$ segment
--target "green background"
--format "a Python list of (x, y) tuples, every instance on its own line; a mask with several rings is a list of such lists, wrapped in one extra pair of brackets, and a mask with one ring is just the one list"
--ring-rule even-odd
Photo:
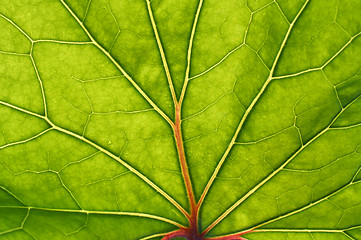
[[(221, 219), (206, 236), (220, 236), (255, 228), (256, 232), (243, 236), (250, 240), (361, 240), (361, 4), (360, 0), (203, 0), (151, 0), (150, 5), (161, 43), (157, 42), (146, 0), (0, 0), (0, 239), (156, 239), (166, 233), (187, 225), (187, 220), (175, 205), (190, 210), (170, 121), (174, 121), (174, 106), (169, 84), (171, 77), (176, 97), (180, 97), (184, 80), (188, 83), (182, 110), (182, 129), (187, 161), (197, 202), (208, 183), (212, 183), (201, 207), (199, 231), (203, 231), (216, 220)], [(200, 5), (200, 18), (195, 17)]]

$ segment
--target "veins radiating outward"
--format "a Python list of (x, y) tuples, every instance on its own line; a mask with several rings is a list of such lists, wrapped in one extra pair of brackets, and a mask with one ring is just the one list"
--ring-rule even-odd
[[(10, 147), (14, 145), (21, 144), (30, 141), (51, 130), (55, 130), (76, 138), (90, 145), (118, 162), (140, 178), (164, 197), (171, 203), (190, 220), (192, 227), (186, 228), (179, 224), (174, 222), (170, 222), (182, 229), (186, 229), (187, 232), (192, 231), (192, 236), (198, 235), (195, 218), (196, 214), (195, 207), (196, 206), (193, 193), (187, 166), (182, 139), (181, 128), (181, 104), (175, 99), (176, 112), (175, 110), (176, 119), (173, 123), (169, 118), (150, 98), (113, 58), (92, 36), (82, 22), (86, 19), (86, 14), (83, 18), (83, 21), (80, 20), (63, 0), (59, 0), (77, 22), (88, 36), (91, 41), (82, 43), (75, 42), (74, 44), (93, 44), (103, 52), (143, 97), (173, 128), (179, 154), (180, 163), (185, 181), (189, 199), (190, 199), (191, 213), (189, 213), (183, 209), (184, 208), (159, 187), (149, 179), (123, 160), (106, 149), (84, 137), (85, 128), (83, 134), (79, 135), (73, 132), (54, 124), (48, 117), (45, 94), (42, 82), (34, 59), (32, 54), (34, 43), (47, 40), (32, 40), (22, 29), (9, 19), (2, 15), (0, 16), (2, 17), (13, 25), (31, 41), (31, 47), (30, 54), (25, 54), (31, 57), (32, 63), (39, 81), (44, 102), (44, 116), (27, 110), (9, 103), (0, 101), (0, 104), (13, 109), (33, 116), (45, 120), (50, 126), (50, 128), (39, 134), (29, 139), (9, 144), (2, 147)], [(159, 42), (158, 42), (164, 65), (166, 70), (168, 69), (164, 54), (159, 37), (158, 36)], [(172, 92), (174, 92), (174, 88), (171, 84), (169, 69), (167, 74)], [(68, 44), (72, 44), (74, 43), (54, 40), (55, 41), (49, 40), (52, 42)], [(149, 217), (148, 214), (135, 213), (135, 216)], [(68, 192), (74, 197), (69, 189), (62, 183)], [(151, 8), (149, 8), (150, 14), (153, 19)], [(156, 26), (154, 25), (155, 34), (157, 34)], [(165, 221), (163, 220), (165, 219), (156, 217), (156, 219)], [(90, 0), (88, 4), (87, 11), (91, 2)], [(82, 209), (81, 205), (77, 202), (78, 206)], [(105, 212), (104, 214), (113, 214), (111, 213)], [(194, 35), (195, 27), (194, 28), (192, 36)], [(150, 7), (150, 2), (148, 2), (148, 6)], [(189, 61), (190, 59), (190, 50), (189, 52)], [(200, 7), (197, 15), (199, 15)], [(86, 210), (80, 210), (83, 212)]]
[[(99, 48), (116, 66), (138, 91), (152, 106), (173, 128), (182, 174), (187, 192), (190, 206), (190, 213), (187, 212), (165, 192), (138, 171), (118, 157), (114, 155), (110, 152), (94, 143), (84, 137), (84, 131), (82, 136), (76, 134), (53, 124), (48, 118), (44, 91), (41, 79), (34, 60), (32, 56), (34, 41), (24, 32), (20, 28), (16, 26), (32, 43), (30, 54), (32, 62), (40, 84), (44, 101), (45, 116), (39, 115), (6, 103), (4, 105), (23, 112), (43, 119), (48, 122), (52, 129), (62, 132), (85, 142), (96, 148), (100, 151), (111, 157), (119, 162), (135, 174), (160, 193), (189, 218), (189, 227), (180, 227), (180, 229), (164, 235), (164, 240), (180, 237), (184, 237), (193, 240), (206, 239), (204, 235), (199, 233), (199, 223), (198, 219), (199, 209), (203, 199), (196, 203), (188, 167), (185, 155), (184, 146), (182, 135), (181, 124), (182, 117), (181, 115), (182, 105), (185, 95), (188, 83), (190, 79), (190, 70), (192, 51), (192, 47), (196, 29), (202, 6), (204, 0), (200, 0), (197, 9), (193, 24), (188, 47), (187, 60), (187, 64), (184, 82), (179, 100), (176, 99), (174, 88), (164, 51), (152, 12), (150, 1), (146, 0), (149, 15), (163, 64), (167, 77), (175, 108), (175, 122), (172, 122), (155, 104), (137, 84), (112, 57), (109, 52), (104, 49), (99, 45), (86, 28), (83, 23), (92, 0), (89, 0), (86, 12), (81, 22), (63, 0), (59, 0), (83, 29), (90, 39), (92, 44)], [(243, 232), (238, 234), (215, 238), (209, 238), (215, 240), (223, 240), (244, 239), (240, 236), (249, 232)], [(71, 195), (75, 199), (70, 190), (64, 184), (58, 174), (62, 184)], [(80, 203), (75, 200), (80, 208), (82, 209)], [(115, 20), (113, 13), (111, 12)], [(90, 105), (90, 101), (87, 96)]]
[[(187, 60), (187, 64), (185, 73), (185, 77), (180, 96), (178, 101), (176, 98), (166, 58), (153, 16), (150, 1), (146, 0), (147, 2), (148, 12), (150, 17), (160, 53), (166, 73), (175, 106), (175, 121), (173, 127), (181, 168), (183, 178), (186, 188), (190, 206), (190, 212), (187, 216), (189, 221), (189, 226), (181, 228), (175, 231), (169, 233), (157, 235), (155, 236), (163, 236), (162, 240), (169, 240), (175, 238), (185, 238), (191, 240), (202, 240), (206, 239), (213, 240), (245, 240), (241, 236), (250, 232), (250, 230), (235, 234), (212, 238), (205, 238), (204, 233), (200, 233), (199, 216), (200, 202), (196, 203), (186, 158), (185, 153), (181, 127), (182, 117), (181, 110), (182, 112), (182, 104), (184, 100), (187, 88), (190, 79), (190, 71), (192, 52), (193, 40), (194, 40), (197, 24), (203, 4), (203, 0), (199, 0), (199, 1), (195, 17), (193, 23), (188, 45)], [(235, 49), (225, 57), (225, 58), (242, 46)]]
[[(246, 240), (242, 236), (251, 232), (260, 232), (266, 230), (254, 230), (257, 228), (287, 217), (309, 208), (322, 202), (351, 186), (361, 183), (358, 181), (354, 181), (361, 168), (356, 173), (349, 184), (321, 199), (306, 206), (260, 224), (251, 229), (225, 236), (206, 238), (206, 234), (249, 197), (279, 172), (286, 169), (286, 165), (290, 162), (304, 149), (327, 131), (350, 128), (361, 124), (339, 128), (332, 128), (332, 124), (337, 120), (340, 115), (360, 97), (343, 107), (335, 87), (334, 88), (341, 107), (341, 110), (328, 126), (307, 142), (303, 142), (300, 130), (297, 126), (296, 103), (293, 108), (294, 118), (294, 125), (281, 131), (285, 131), (293, 127), (297, 128), (302, 146), (286, 161), (229, 208), (202, 232), (200, 232), (199, 211), (224, 162), (235, 144), (254, 144), (252, 143), (237, 143), (236, 140), (246, 120), (271, 81), (300, 75), (312, 71), (321, 70), (325, 76), (323, 69), (330, 62), (352, 42), (360, 33), (352, 36), (348, 43), (321, 67), (307, 70), (289, 75), (274, 77), (274, 71), (292, 30), (296, 22), (310, 1), (306, 0), (304, 4), (291, 23), (275, 0), (265, 6), (275, 3), (288, 23), (289, 27), (281, 44), (271, 68), (267, 66), (259, 55), (259, 50), (252, 49), (246, 42), (247, 34), (254, 12), (251, 11), (251, 17), (245, 33), (243, 43), (229, 52), (219, 61), (208, 69), (190, 78), (190, 72), (192, 53), (192, 47), (199, 18), (204, 0), (199, 0), (192, 26), (192, 30), (189, 38), (185, 76), (179, 99), (177, 99), (166, 56), (153, 14), (150, 0), (145, 0), (149, 17), (167, 79), (174, 105), (174, 122), (166, 115), (128, 74), (112, 56), (111, 51), (121, 30), (116, 18), (108, 4), (108, 8), (117, 26), (118, 31), (112, 42), (111, 47), (107, 50), (101, 46), (84, 25), (92, 0), (88, 0), (87, 8), (82, 19), (78, 18), (64, 0), (59, 0), (88, 36), (90, 40), (89, 42), (66, 42), (55, 40), (34, 40), (23, 30), (8, 18), (0, 14), (0, 16), (9, 22), (31, 41), (31, 47), (29, 54), (5, 53), (19, 55), (30, 56), (31, 61), (39, 83), (43, 99), (44, 109), (44, 114), (38, 114), (8, 103), (0, 101), (0, 104), (44, 120), (49, 124), (49, 128), (28, 139), (0, 146), (0, 150), (9, 147), (31, 141), (52, 130), (66, 134), (79, 140), (95, 148), (100, 152), (105, 154), (118, 162), (158, 192), (188, 218), (189, 226), (184, 226), (167, 218), (144, 213), (89, 211), (84, 209), (74, 196), (71, 191), (64, 183), (60, 175), (60, 171), (56, 173), (62, 186), (67, 190), (81, 210), (74, 210), (39, 208), (23, 206), (13, 208), (20, 208), (27, 209), (27, 213), (20, 227), (13, 230), (22, 229), (32, 209), (46, 211), (76, 213), (87, 213), (86, 223), (70, 235), (77, 232), (86, 227), (90, 214), (106, 214), (132, 216), (156, 219), (175, 225), (179, 229), (172, 232), (153, 235), (143, 239), (150, 239), (156, 237), (161, 237), (165, 240), (181, 237), (191, 240)], [(102, 51), (123, 75), (153, 108), (143, 111), (155, 110), (172, 127), (182, 173), (190, 208), (189, 212), (158, 186), (139, 171), (118, 156), (85, 137), (86, 129), (92, 114), (96, 114), (88, 95), (83, 85), (85, 81), (74, 78), (82, 83), (82, 88), (90, 106), (91, 111), (84, 128), (82, 136), (56, 125), (49, 119), (45, 92), (40, 74), (33, 56), (34, 43), (45, 41), (66, 44), (92, 44)], [(259, 92), (248, 107), (240, 121), (228, 146), (205, 187), (198, 202), (196, 202), (185, 153), (182, 131), (182, 106), (189, 81), (207, 73), (243, 46), (249, 47), (260, 59), (269, 71), (269, 75)], [(335, 231), (345, 234), (348, 229)], [(277, 133), (256, 142), (262, 141), (280, 133)], [(306, 230), (311, 234), (312, 230)], [(42, 172), (32, 172), (37, 174)]]
[[(66, 129), (56, 125), (49, 119), (47, 110), (46, 97), (41, 78), (36, 65), (35, 60), (32, 55), (34, 44), (43, 40), (34, 40), (23, 30), (11, 20), (0, 13), (0, 16), (11, 24), (21, 32), (31, 43), (31, 49), (29, 54), (23, 54), (30, 57), (39, 82), (44, 104), (44, 115), (39, 114), (6, 102), (0, 100), (0, 104), (2, 105), (21, 112), (43, 120), (49, 124), (50, 128), (39, 134), (29, 139), (8, 144), (1, 147), (3, 148), (12, 146), (30, 141), (51, 130), (55, 130), (75, 138), (99, 150), (125, 167), (159, 193), (185, 215), (189, 215), (178, 202), (177, 202), (162, 189), (148, 178), (122, 159), (94, 142), (84, 137)], [(79, 24), (91, 40), (91, 43), (98, 47), (122, 73), (137, 90), (162, 117), (172, 126), (174, 126), (174, 124), (169, 118), (146, 94), (112, 57), (112, 56), (97, 43), (74, 13), (64, 1), (60, 0), (63, 5)], [(72, 42), (67, 42), (48, 40), (54, 42), (68, 44), (72, 44)], [(85, 43), (75, 42), (75, 44), (90, 44), (87, 42)]]
[[(202, 194), (198, 203), (200, 207), (201, 206), (209, 190), (220, 170), (226, 158), (236, 142), (236, 139), (250, 113), (272, 80), (273, 74), (279, 59), (290, 34), (293, 28), (295, 23), (307, 5), (310, 0), (307, 0), (302, 7), (295, 18), (290, 25), (285, 36), (283, 41), (277, 54), (271, 69), (270, 70), (269, 76), (262, 87), (260, 91), (250, 104), (243, 116), (228, 147), (222, 157), (210, 179), (207, 184)], [(207, 233), (216, 225), (226, 217), (235, 207), (233, 209), (229, 209), (204, 230), (203, 234)]]
[[(182, 237), (192, 240), (203, 239), (203, 237), (199, 234), (198, 229), (198, 210), (194, 195), (193, 188), (185, 155), (184, 146), (181, 127), (182, 116), (181, 111), (184, 98), (189, 78), (191, 60), (192, 50), (193, 41), (199, 16), (202, 8), (203, 0), (200, 0), (198, 4), (197, 11), (193, 23), (192, 29), (188, 46), (187, 61), (186, 73), (181, 93), (179, 100), (177, 100), (173, 88), (172, 94), (174, 99), (175, 105), (175, 123), (173, 129), (179, 157), (179, 161), (181, 166), (182, 174), (185, 185), (190, 206), (190, 212), (187, 216), (189, 221), (189, 226), (186, 228), (182, 228), (176, 231), (164, 235), (163, 240), (171, 239), (178, 237)], [(167, 66), (165, 57), (164, 52), (162, 55), (162, 46), (159, 47), (162, 57), (164, 66), (167, 72)], [(156, 34), (157, 35), (155, 26), (154, 21), (152, 21), (153, 27)], [(147, 1), (148, 5), (148, 9), (150, 9), (150, 3), (151, 2)], [(159, 40), (157, 45), (161, 44)], [(172, 89), (174, 85), (170, 85)], [(158, 35), (157, 39), (160, 39)], [(169, 77), (170, 80), (170, 74)]]

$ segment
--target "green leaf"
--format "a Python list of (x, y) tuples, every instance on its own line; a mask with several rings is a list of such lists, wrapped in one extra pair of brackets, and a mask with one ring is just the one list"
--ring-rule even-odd
[(355, 0), (101, 0), (0, 0), (0, 239), (145, 239), (234, 240), (361, 240), (361, 1)]

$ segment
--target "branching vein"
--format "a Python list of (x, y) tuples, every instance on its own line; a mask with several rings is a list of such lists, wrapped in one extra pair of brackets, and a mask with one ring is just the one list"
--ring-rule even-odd
[(153, 102), (150, 98), (141, 88), (128, 74), (120, 65), (111, 55), (111, 54), (102, 47), (94, 38), (90, 33), (83, 23), (75, 14), (71, 8), (66, 4), (64, 0), (60, 0), (63, 5), (71, 15), (78, 23), (89, 38), (97, 48), (103, 52), (108, 58), (118, 69), (127, 79), (133, 86), (143, 97), (167, 122), (172, 126), (174, 125), (173, 123), (167, 115)]
[(192, 28), (192, 30), (188, 46), (187, 59), (187, 65), (185, 74), (185, 78), (182, 89), (181, 94), (179, 101), (180, 105), (181, 105), (183, 101), (185, 96), (186, 90), (189, 80), (190, 69), (191, 63), (192, 49), (195, 33), (198, 21), (200, 14), (202, 8), (203, 0), (199, 0), (199, 2), (196, 14), (194, 20)]
[(154, 189), (158, 192), (171, 203), (180, 211), (187, 216), (187, 212), (182, 208), (182, 206), (178, 203), (164, 191), (144, 175), (117, 156), (100, 146), (88, 139), (82, 136), (70, 131), (60, 127), (56, 125), (52, 122), (45, 116), (40, 115), (10, 104), (0, 101), (0, 104), (4, 105), (11, 108), (22, 112), (42, 119), (46, 121), (53, 129), (78, 139), (84, 142), (100, 151), (113, 159), (118, 162), (129, 170), (136, 175)]
[(248, 192), (240, 199), (229, 208), (218, 218), (204, 231), (207, 232), (211, 229), (221, 221), (230, 213), (242, 203), (247, 199), (260, 188), (276, 175), (282, 170), (308, 146), (330, 129), (330, 128), (333, 124), (345, 110), (355, 102), (361, 97), (361, 95), (355, 99), (338, 113), (334, 119), (332, 120), (330, 124), (309, 141), (303, 145), (289, 158), (278, 168), (270, 174)]
[(176, 105), (177, 101), (177, 98), (175, 92), (173, 83), (170, 72), (165, 54), (163, 47), (158, 31), (154, 18), (153, 13), (151, 6), (151, 2), (150, 0), (146, 0), (148, 12), (151, 22), (154, 34), (155, 34), (156, 39), (159, 50), (164, 68), (168, 82), (172, 97), (174, 105)]
[[(183, 227), (182, 225), (176, 222), (166, 218), (151, 214), (142, 213), (134, 212), (124, 212), (104, 211), (84, 210), (63, 209), (49, 208), (34, 207), (18, 206), (0, 206), (0, 208), (17, 209), (28, 209), (28, 213), (27, 215), (28, 217), (30, 211), (33, 210), (47, 211), (54, 212), (76, 213), (84, 214), (103, 215), (112, 215), (127, 216), (140, 217), (149, 218), (169, 223), (178, 227)], [(25, 222), (23, 221), (22, 225)]]
[[(213, 173), (204, 190), (197, 205), (201, 206), (209, 190), (222, 166), (224, 162), (231, 150), (235, 142), (237, 137), (243, 126), (246, 120), (253, 108), (260, 98), (265, 91), (272, 79), (273, 74), (281, 54), (284, 48), (295, 23), (305, 8), (309, 1), (307, 0), (302, 7), (293, 21), (290, 25), (287, 31), (283, 41), (277, 54), (271, 69), (269, 76), (262, 87), (260, 91), (247, 109), (242, 118), (231, 140), (231, 141)], [(226, 216), (231, 212), (227, 211), (223, 214), (213, 223), (205, 230), (203, 234), (207, 233), (211, 229), (217, 224)]]

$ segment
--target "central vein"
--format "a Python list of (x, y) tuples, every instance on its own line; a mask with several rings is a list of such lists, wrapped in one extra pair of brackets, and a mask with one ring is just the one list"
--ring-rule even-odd
[(175, 139), (177, 147), (182, 174), (185, 184), (189, 201), (190, 205), (191, 212), (189, 217), (188, 215), (188, 217), (191, 223), (191, 225), (196, 223), (196, 206), (195, 199), (194, 195), (188, 167), (185, 155), (184, 147), (181, 128), (181, 108), (180, 104), (176, 104), (175, 111), (175, 123), (173, 126), (174, 133), (175, 135)]

